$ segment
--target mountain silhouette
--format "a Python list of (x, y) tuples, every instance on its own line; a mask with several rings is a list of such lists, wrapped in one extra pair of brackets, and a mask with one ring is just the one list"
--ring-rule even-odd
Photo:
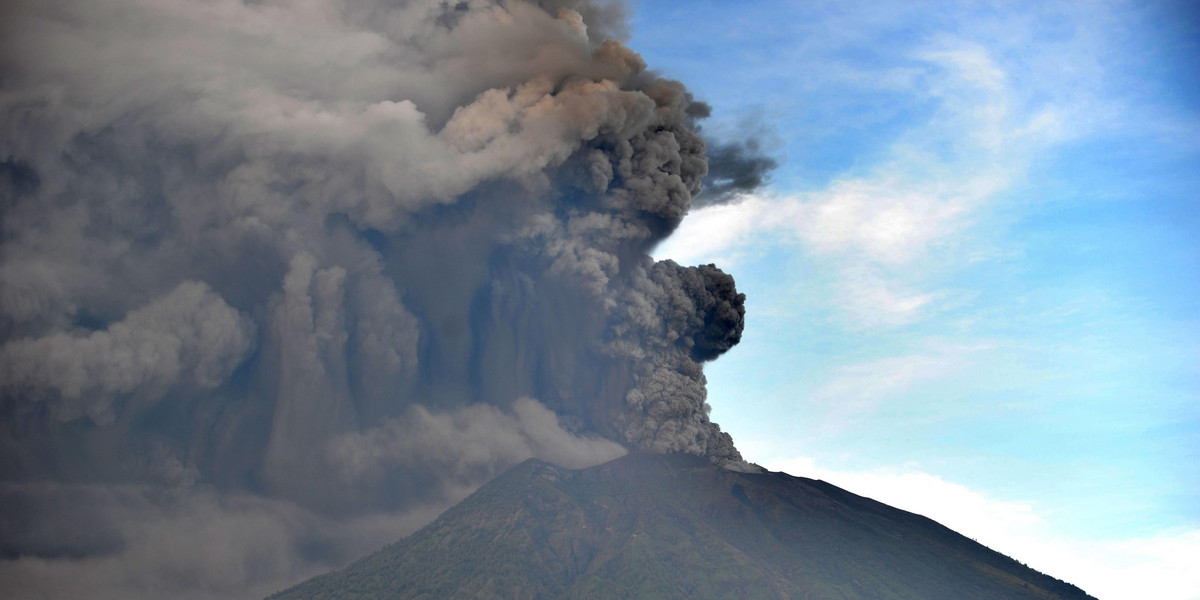
[(529, 600), (558, 599), (654, 599), (939, 600), (1095, 600), (1076, 587), (1040, 573), (928, 519), (846, 491), (825, 482), (772, 472), (748, 473), (730, 471), (693, 456), (634, 453), (599, 466), (574, 471), (531, 459), (501, 475), (421, 530), (346, 567), (271, 596), (271, 600), (482, 599)]

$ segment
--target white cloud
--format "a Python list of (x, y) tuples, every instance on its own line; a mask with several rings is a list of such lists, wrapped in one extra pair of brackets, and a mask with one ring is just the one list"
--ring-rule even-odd
[(763, 197), (755, 196), (746, 196), (736, 203), (712, 206), (694, 211), (683, 222), (678, 230), (654, 251), (655, 257), (661, 259), (670, 258), (683, 265), (714, 262), (728, 268), (737, 258), (732, 254), (737, 248), (745, 246), (753, 234), (776, 226), (768, 219), (773, 209), (772, 202)]
[(971, 351), (964, 349), (956, 353), (930, 353), (891, 357), (844, 366), (834, 370), (832, 376), (809, 397), (808, 402), (814, 406), (826, 409), (825, 416), (820, 428), (827, 432), (840, 430), (857, 422), (875, 412), (879, 405), (894, 397), (898, 396), (925, 382), (935, 380), (951, 372), (961, 369)]
[[(983, 217), (983, 210), (1022, 177), (1029, 164), (1047, 145), (1063, 139), (1067, 116), (1053, 102), (1045, 101), (1029, 109), (1018, 99), (1032, 91), (1012, 87), (1018, 83), (979, 43), (943, 37), (935, 45), (911, 55), (926, 66), (925, 75), (914, 77), (911, 93), (934, 101), (939, 108), (925, 121), (913, 127), (889, 148), (884, 160), (860, 175), (839, 177), (822, 189), (782, 196), (766, 195), (747, 198), (738, 204), (703, 208), (689, 215), (678, 232), (656, 251), (656, 256), (687, 262), (727, 261), (762, 250), (762, 243), (798, 244), (815, 263), (833, 267), (835, 275), (826, 292), (829, 301), (851, 329), (896, 327), (924, 319), (936, 313), (944, 293), (937, 288), (939, 276), (971, 261), (964, 259), (981, 253), (961, 250), (972, 243), (971, 232)], [(891, 84), (875, 83), (877, 90)]]
[(904, 325), (916, 321), (922, 316), (921, 311), (937, 298), (936, 294), (922, 292), (894, 277), (888, 277), (870, 265), (859, 264), (844, 268), (841, 272), (839, 281), (834, 286), (835, 294), (839, 298), (841, 310), (850, 317), (849, 321), (852, 329), (864, 329)]
[(899, 185), (886, 175), (882, 181), (856, 180), (835, 182), (830, 188), (791, 204), (788, 208), (793, 214), (789, 220), (796, 229), (796, 233), (812, 250), (825, 254), (863, 254), (872, 261), (893, 264), (904, 263), (918, 256), (963, 210), (962, 203), (943, 197), (934, 190)]
[(953, 69), (957, 77), (973, 86), (989, 91), (1000, 93), (1005, 91), (1008, 79), (1008, 75), (994, 64), (986, 49), (977, 45), (969, 44), (954, 48), (926, 51), (917, 54), (917, 57), (927, 62), (940, 65), (948, 69)]
[(1145, 537), (1118, 539), (1080, 539), (1066, 536), (1056, 529), (1053, 519), (1033, 503), (1000, 499), (920, 470), (914, 465), (865, 471), (840, 471), (823, 467), (810, 457), (800, 457), (766, 463), (768, 469), (824, 480), (853, 492), (932, 519), (993, 549), (1026, 563), (1036, 569), (1076, 585), (1101, 600), (1200, 600), (1200, 569), (1194, 568), (1200, 556), (1200, 530), (1170, 532)]
[(916, 383), (934, 378), (946, 372), (957, 362), (946, 356), (912, 355), (888, 358), (841, 367), (835, 371), (834, 377), (813, 394), (812, 401), (820, 403), (842, 402), (848, 400), (860, 402), (873, 402), (885, 397), (904, 392)]

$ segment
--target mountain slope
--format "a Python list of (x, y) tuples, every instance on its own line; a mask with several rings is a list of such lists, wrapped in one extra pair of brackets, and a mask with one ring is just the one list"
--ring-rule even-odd
[(927, 519), (853, 494), (823, 482), (776, 473), (738, 474), (691, 456), (633, 454), (593, 468), (571, 471), (532, 459), (491, 482), (420, 531), (339, 571), (317, 577), (276, 595), (272, 600), (479, 599), (655, 599), (756, 598), (768, 599), (1079, 600), (1092, 598), (1075, 587), (1037, 572)]

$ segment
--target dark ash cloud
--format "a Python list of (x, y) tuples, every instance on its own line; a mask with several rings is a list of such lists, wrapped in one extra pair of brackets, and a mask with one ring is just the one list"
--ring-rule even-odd
[(719, 268), (652, 261), (645, 252), (677, 228), (710, 173), (714, 198), (762, 181), (749, 144), (708, 151), (696, 125), (708, 112), (680, 83), (660, 78), (618, 40), (627, 34), (620, 3), (582, 0), (354, 2), (48, 0), (6, 3), (0, 29), (0, 591), (15, 598), (254, 598), (356, 557), (413, 530), (499, 472), (532, 455), (573, 467), (600, 463), (632, 449), (693, 453), (735, 467), (741, 460), (728, 435), (708, 418), (702, 365), (738, 343), (745, 300)]
[(764, 153), (756, 139), (713, 145), (707, 151), (709, 171), (703, 181), (703, 192), (694, 199), (693, 207), (706, 206), (730, 202), (740, 195), (752, 192), (766, 184), (770, 174), (778, 165), (775, 159)]

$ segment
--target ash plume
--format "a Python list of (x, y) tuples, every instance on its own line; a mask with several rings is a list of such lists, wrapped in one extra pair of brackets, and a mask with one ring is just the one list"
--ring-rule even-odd
[(413, 530), (499, 472), (532, 455), (572, 467), (601, 463), (635, 449), (696, 454), (730, 466), (742, 461), (729, 436), (708, 418), (702, 365), (739, 341), (745, 308), (731, 278), (714, 266), (688, 267), (650, 260), (646, 252), (676, 228), (701, 190), (709, 163), (696, 121), (708, 113), (681, 84), (659, 77), (619, 41), (626, 32), (620, 4), (581, 0), (414, 0), (410, 2), (49, 0), (6, 4), (0, 23), (0, 591), (15, 598), (255, 598), (342, 563)]
[(704, 191), (693, 200), (693, 207), (699, 207), (727, 203), (733, 200), (741, 194), (752, 192), (765, 184), (770, 174), (778, 165), (776, 160), (763, 152), (756, 139), (721, 144), (710, 147), (707, 154), (709, 171), (703, 181)]

